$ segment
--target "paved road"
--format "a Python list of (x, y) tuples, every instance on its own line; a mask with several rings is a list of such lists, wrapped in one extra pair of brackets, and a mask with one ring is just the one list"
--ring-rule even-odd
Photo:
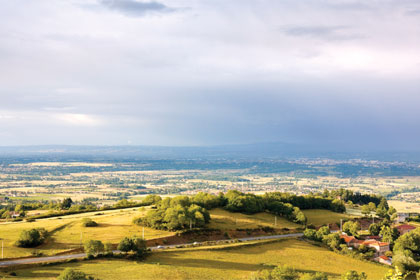
[[(17, 265), (28, 264), (41, 263), (58, 261), (62, 260), (66, 260), (82, 258), (86, 256), (83, 252), (78, 254), (73, 254), (57, 256), (42, 257), (34, 258), (17, 259), (0, 262), (0, 267), (5, 267)], [(278, 239), (282, 238), (299, 237), (304, 235), (301, 233), (296, 233), (292, 234), (277, 235), (267, 236), (249, 237), (243, 238), (239, 238), (236, 240), (244, 241), (263, 240)], [(193, 243), (189, 243), (170, 245), (157, 246), (153, 247), (148, 247), (153, 251), (157, 251), (167, 249), (175, 248), (178, 246), (199, 245), (201, 242), (195, 242)], [(230, 241), (228, 240), (216, 240), (220, 242), (225, 241)], [(120, 253), (120, 251), (114, 251), (114, 253)]]

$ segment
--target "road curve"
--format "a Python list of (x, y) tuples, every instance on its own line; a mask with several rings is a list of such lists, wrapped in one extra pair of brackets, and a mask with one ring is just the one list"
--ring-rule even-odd
[[(5, 267), (19, 265), (40, 263), (60, 261), (63, 260), (77, 259), (82, 258), (86, 256), (83, 252), (78, 254), (71, 254), (65, 255), (44, 257), (30, 258), (19, 259), (4, 261), (0, 261), (0, 267)], [(244, 241), (265, 240), (285, 238), (299, 237), (303, 236), (303, 233), (294, 233), (292, 234), (264, 236), (253, 237), (239, 238), (235, 240)], [(178, 246), (185, 246), (198, 245), (202, 242), (195, 242), (193, 243), (189, 243), (159, 246), (149, 247), (152, 251), (156, 251), (161, 250), (175, 248)], [(225, 240), (214, 240), (218, 242), (229, 241), (232, 239), (227, 239)], [(114, 251), (114, 253), (120, 253), (120, 251)]]

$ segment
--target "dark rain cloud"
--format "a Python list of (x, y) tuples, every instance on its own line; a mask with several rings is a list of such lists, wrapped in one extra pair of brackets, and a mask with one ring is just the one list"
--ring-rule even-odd
[(153, 2), (143, 2), (132, 0), (101, 0), (100, 3), (106, 7), (113, 10), (129, 15), (134, 16), (142, 16), (148, 13), (153, 12), (168, 12), (173, 11), (173, 9), (161, 3), (152, 1)]

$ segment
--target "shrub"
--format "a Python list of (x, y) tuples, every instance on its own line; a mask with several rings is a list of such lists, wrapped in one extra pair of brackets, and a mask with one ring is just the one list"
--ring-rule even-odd
[(42, 244), (45, 240), (47, 236), (47, 231), (43, 228), (35, 228), (33, 229), (27, 230), (23, 230), (20, 235), (19, 239), (17, 240), (15, 244), (17, 247), (30, 248), (38, 246)]
[(58, 276), (57, 280), (91, 280), (95, 279), (87, 275), (83, 272), (74, 270), (70, 268), (67, 268)]
[(85, 227), (95, 227), (99, 225), (96, 222), (89, 218), (83, 218), (82, 221), (82, 226)]

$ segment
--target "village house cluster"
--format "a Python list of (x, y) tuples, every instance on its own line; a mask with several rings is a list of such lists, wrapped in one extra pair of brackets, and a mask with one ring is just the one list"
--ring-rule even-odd
[[(342, 238), (349, 248), (358, 248), (363, 245), (369, 248), (374, 248), (375, 252), (374, 260), (380, 263), (388, 265), (392, 265), (392, 258), (385, 256), (386, 252), (390, 251), (390, 244), (386, 242), (382, 242), (382, 236), (364, 236), (363, 239), (357, 239), (356, 237), (347, 235), (343, 232), (340, 236), (341, 240)], [(413, 226), (406, 224), (402, 224), (395, 227), (399, 232), (400, 236), (413, 230), (417, 228)]]

